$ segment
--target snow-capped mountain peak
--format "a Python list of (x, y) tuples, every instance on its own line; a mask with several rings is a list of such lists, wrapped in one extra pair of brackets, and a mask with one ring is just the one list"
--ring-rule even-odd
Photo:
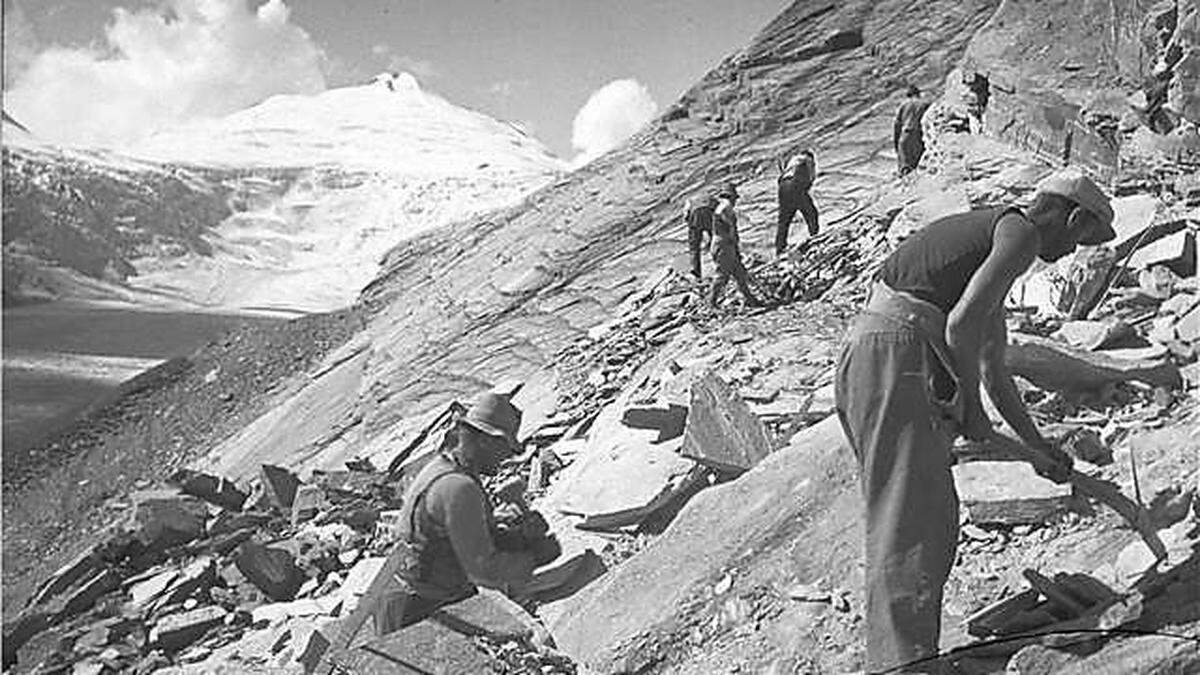
[(365, 85), (333, 89), (314, 95), (278, 95), (257, 105), (219, 119), (196, 122), (153, 134), (132, 148), (131, 154), (153, 160), (229, 166), (253, 166), (294, 167), (335, 165), (347, 170), (363, 170), (411, 175), (460, 175), (483, 166), (521, 171), (559, 171), (566, 166), (543, 145), (511, 125), (457, 105), (422, 89), (413, 75), (383, 73)]

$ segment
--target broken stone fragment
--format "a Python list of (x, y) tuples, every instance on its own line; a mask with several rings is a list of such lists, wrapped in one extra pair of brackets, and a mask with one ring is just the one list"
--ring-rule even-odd
[(302, 523), (315, 517), (326, 504), (325, 493), (319, 485), (302, 484), (297, 490), (294, 496), (291, 512), (291, 518), (292, 526), (295, 527)]
[(149, 642), (153, 647), (168, 653), (177, 652), (191, 645), (202, 638), (208, 631), (223, 624), (228, 612), (223, 608), (213, 605), (166, 616), (156, 622), (150, 633)]
[(290, 513), (295, 496), (301, 482), (296, 475), (286, 469), (268, 464), (262, 464), (260, 473), (264, 491), (271, 504), (285, 513)]
[(622, 416), (622, 422), (627, 426), (638, 429), (656, 429), (659, 437), (654, 441), (660, 443), (677, 437), (683, 434), (688, 415), (688, 407), (670, 404), (666, 407), (658, 406), (632, 406), (626, 409)]
[(1180, 340), (1191, 343), (1200, 342), (1200, 304), (1196, 304), (1192, 309), (1182, 316), (1175, 325), (1175, 331)]
[(31, 598), (27, 605), (31, 606), (40, 604), (57, 595), (69, 588), (82, 577), (95, 570), (98, 563), (96, 552), (97, 546), (92, 546), (58, 570), (47, 580)]
[(239, 571), (256, 587), (273, 600), (284, 601), (293, 599), (305, 578), (305, 574), (296, 566), (292, 553), (280, 548), (270, 548), (253, 541), (247, 541), (239, 548), (235, 563)]
[(771, 452), (771, 442), (761, 422), (733, 389), (710, 372), (692, 385), (692, 395), (681, 454), (707, 466), (726, 472), (741, 473), (753, 467)]
[(1067, 509), (1072, 503), (1072, 490), (1070, 485), (1060, 485), (1039, 476), (1028, 463), (1016, 461), (980, 461), (954, 465), (952, 470), (960, 502), (967, 511), (971, 522), (978, 524), (1038, 524), (1046, 522), (1051, 516)]
[(1058, 441), (1060, 449), (1075, 458), (1100, 466), (1104, 466), (1113, 463), (1113, 451), (1101, 439), (1099, 432), (1092, 429), (1078, 427), (1070, 430)]
[(1187, 277), (1196, 275), (1197, 248), (1195, 235), (1188, 230), (1184, 229), (1147, 244), (1133, 253), (1128, 263), (1135, 269), (1145, 269), (1157, 265), (1163, 265), (1180, 277)]
[(209, 503), (231, 511), (240, 511), (245, 503), (248, 495), (227, 479), (209, 474), (184, 468), (171, 475), (170, 482), (178, 486), (183, 493), (199, 498)]
[(1085, 320), (1066, 321), (1053, 336), (1075, 347), (1091, 351), (1117, 345), (1122, 341), (1134, 336), (1134, 330), (1127, 324), (1118, 320), (1103, 321)]
[(202, 500), (170, 490), (137, 491), (131, 497), (134, 502), (132, 518), (135, 538), (147, 547), (161, 550), (177, 544), (189, 542), (204, 535), (209, 509)]

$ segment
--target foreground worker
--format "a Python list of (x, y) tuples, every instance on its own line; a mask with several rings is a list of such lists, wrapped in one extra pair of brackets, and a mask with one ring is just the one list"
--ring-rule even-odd
[[(855, 323), (840, 356), (835, 382), (838, 415), (860, 467), (860, 481), (866, 504), (866, 597), (867, 669), (872, 672), (894, 668), (937, 654), (943, 588), (954, 560), (958, 534), (958, 501), (952, 478), (950, 449), (956, 434), (980, 441), (994, 433), (979, 396), (981, 380), (998, 412), (1023, 442), (1041, 455), (1037, 472), (1061, 483), (1068, 479), (1071, 459), (1045, 440), (1034, 425), (1004, 364), (1006, 337), (1004, 301), (1014, 280), (1029, 268), (1035, 257), (1054, 262), (1082, 244), (1098, 244), (1114, 239), (1113, 212), (1106, 197), (1089, 178), (1064, 170), (1043, 180), (1028, 211), (1009, 208), (973, 211), (936, 220), (908, 238), (885, 260), (865, 310)], [(897, 672), (933, 672), (927, 663)]]
[(809, 236), (814, 237), (819, 233), (818, 212), (810, 194), (810, 190), (816, 175), (815, 158), (811, 150), (805, 149), (790, 158), (786, 163), (781, 162), (778, 183), (778, 216), (775, 243), (775, 251), (777, 256), (783, 255), (787, 249), (790, 226), (798, 209), (804, 219)]
[(916, 169), (925, 149), (923, 142), (921, 121), (930, 104), (921, 98), (919, 88), (909, 85), (906, 91), (906, 99), (897, 112), (894, 123), (893, 138), (893, 145), (897, 154), (899, 175), (903, 176)]
[(422, 619), (438, 607), (474, 595), (477, 585), (510, 592), (529, 582), (534, 568), (556, 557), (562, 551), (553, 536), (545, 536), (544, 526), (526, 546), (512, 546), (513, 550), (503, 550), (499, 543), (492, 505), (481, 483), (481, 476), (497, 474), (501, 463), (520, 450), (515, 437), (522, 414), (505, 396), (487, 392), (455, 422), (456, 444), (439, 454), (417, 474), (403, 496), (399, 547), (392, 554), (401, 556), (395, 577), (399, 587), (388, 591), (375, 610), (376, 631), (382, 635)]
[(688, 232), (688, 241), (692, 275), (697, 279), (701, 279), (701, 252), (705, 237), (712, 239), (712, 230), (713, 214), (717, 205), (717, 198), (709, 194), (697, 203), (689, 205), (685, 215)]
[(764, 304), (755, 297), (750, 287), (749, 276), (741, 257), (735, 205), (739, 196), (734, 183), (727, 183), (717, 194), (718, 203), (713, 215), (713, 237), (711, 252), (717, 271), (711, 290), (709, 302), (712, 307), (717, 307), (729, 279), (733, 277), (748, 307), (760, 307)]

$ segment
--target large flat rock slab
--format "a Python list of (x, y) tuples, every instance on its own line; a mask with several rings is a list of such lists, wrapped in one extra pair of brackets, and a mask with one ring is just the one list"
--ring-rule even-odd
[(691, 481), (696, 467), (695, 461), (678, 455), (682, 436), (659, 443), (660, 430), (654, 427), (634, 428), (622, 424), (623, 402), (619, 400), (602, 410), (589, 433), (587, 447), (553, 486), (544, 505), (565, 514), (583, 516), (582, 526), (603, 529), (634, 525), (664, 504)]
[(703, 601), (728, 568), (735, 567), (747, 583), (781, 583), (780, 576), (834, 574), (844, 583), (859, 559), (861, 504), (853, 459), (837, 419), (833, 416), (797, 434), (788, 447), (778, 450), (736, 480), (704, 490), (689, 501), (663, 535), (628, 561), (565, 601), (550, 629), (559, 647), (581, 663), (600, 672), (634, 672), (654, 661), (651, 645), (673, 644), (684, 638), (675, 632), (687, 624), (692, 612), (703, 612)]
[(1006, 362), (1012, 372), (1043, 388), (1061, 391), (1079, 391), (1099, 389), (1109, 383), (1136, 380), (1149, 384), (1173, 387), (1180, 383), (1179, 368), (1165, 358), (1123, 358), (1099, 352), (1091, 352), (1074, 348), (1054, 340), (1026, 334), (1011, 333), (1006, 351)]

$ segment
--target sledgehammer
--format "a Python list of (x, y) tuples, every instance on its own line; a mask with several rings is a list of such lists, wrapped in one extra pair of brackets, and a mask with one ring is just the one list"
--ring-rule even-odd
[[(1149, 511), (1124, 495), (1115, 483), (1086, 475), (1072, 468), (1067, 480), (1077, 492), (1107, 505), (1114, 510), (1137, 531), (1159, 561), (1167, 558), (1167, 551), (1154, 527)], [(991, 454), (1002, 454), (1006, 456), (1015, 456), (1027, 461), (1036, 468), (1045, 466), (1053, 461), (1042, 453), (1007, 435), (997, 432), (988, 441), (968, 442), (968, 446), (987, 451), (991, 449)]]

